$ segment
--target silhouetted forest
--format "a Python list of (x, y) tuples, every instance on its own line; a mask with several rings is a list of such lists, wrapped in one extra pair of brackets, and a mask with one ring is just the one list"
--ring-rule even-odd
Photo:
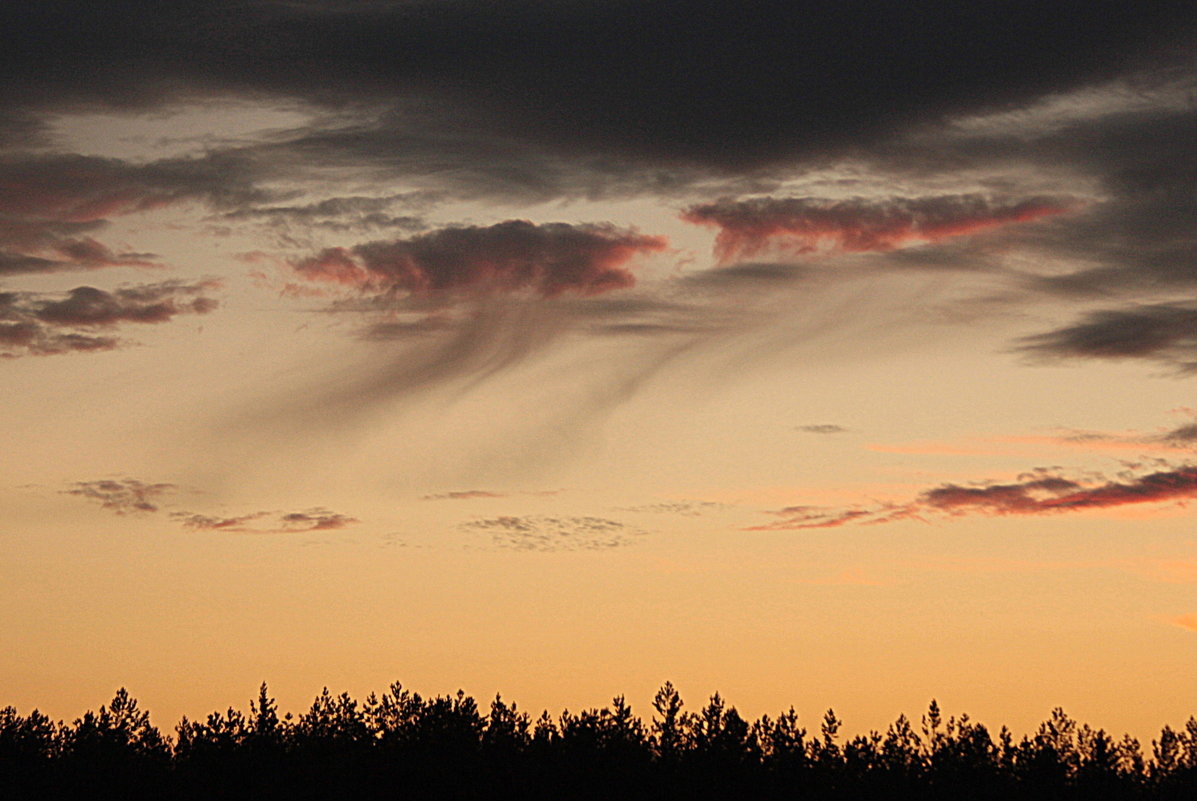
[(1078, 723), (1056, 708), (1034, 733), (1016, 740), (1005, 727), (995, 734), (966, 716), (944, 718), (934, 700), (916, 724), (902, 715), (883, 732), (841, 738), (841, 722), (830, 709), (810, 731), (793, 710), (749, 722), (716, 693), (702, 708), (690, 712), (669, 682), (656, 694), (650, 719), (640, 719), (621, 696), (604, 708), (533, 717), (497, 696), (485, 710), (466, 694), (423, 698), (397, 684), (360, 702), (325, 690), (303, 715), (280, 714), (264, 683), (246, 713), (232, 708), (195, 722), (184, 718), (167, 737), (150, 724), (148, 713), (122, 688), (110, 703), (66, 725), (35, 711), (24, 717), (11, 707), (0, 710), (0, 799), (108, 798), (141, 799), (524, 799), (528, 801), (599, 800), (808, 799), (1192, 799), (1197, 797), (1197, 719), (1190, 718), (1182, 732), (1165, 727), (1146, 754), (1138, 742)]

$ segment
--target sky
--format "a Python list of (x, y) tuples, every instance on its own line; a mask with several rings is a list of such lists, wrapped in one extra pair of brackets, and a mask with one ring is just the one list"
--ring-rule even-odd
[(0, 443), (0, 703), (70, 721), (126, 686), (161, 727), (247, 702), (265, 680), (284, 709), (302, 712), (323, 686), (359, 697), (397, 681), (422, 693), (501, 694), (533, 712), (598, 706), (623, 693), (639, 714), (667, 679), (695, 710), (716, 690), (750, 717), (794, 707), (811, 727), (829, 706), (857, 733), (939, 704), (946, 712), (1029, 732), (1057, 706), (1089, 724), (1145, 739), (1197, 712), (1191, 674), (1197, 647), (1197, 22), (1191, 2), (683, 2), (679, 0), (294, 0), (51, 2), (0, 5)]

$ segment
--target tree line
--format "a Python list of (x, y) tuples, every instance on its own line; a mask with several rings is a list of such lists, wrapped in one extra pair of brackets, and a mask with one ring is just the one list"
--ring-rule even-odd
[(689, 711), (670, 682), (656, 692), (648, 721), (636, 716), (622, 695), (603, 708), (534, 717), (496, 696), (485, 711), (465, 693), (425, 698), (396, 683), (381, 694), (370, 694), (363, 702), (324, 690), (303, 715), (281, 714), (265, 683), (246, 713), (233, 708), (193, 721), (183, 717), (170, 736), (162, 734), (126, 690), (120, 689), (110, 703), (66, 725), (35, 711), (24, 717), (11, 706), (0, 710), (0, 799), (27, 799), (355, 799), (470, 800), (516, 798), (526, 801), (640, 801), (883, 799), (1086, 799), (1190, 800), (1197, 797), (1197, 718), (1179, 731), (1166, 726), (1146, 751), (1129, 735), (1119, 738), (1074, 720), (1057, 707), (1035, 732), (1017, 739), (1005, 726), (995, 734), (966, 715), (945, 718), (934, 700), (917, 724), (902, 715), (885, 730), (844, 738), (839, 718), (829, 709), (813, 731), (801, 724), (794, 709), (750, 721), (715, 693), (701, 709)]

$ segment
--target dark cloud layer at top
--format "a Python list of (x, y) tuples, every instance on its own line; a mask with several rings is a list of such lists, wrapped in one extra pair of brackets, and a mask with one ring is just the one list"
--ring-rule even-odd
[(522, 138), (564, 152), (594, 152), (740, 167), (852, 142), (862, 144), (913, 121), (978, 107), (998, 107), (1080, 84), (1141, 62), (1145, 54), (1186, 43), (1195, 22), (1188, 3), (1096, 0), (868, 3), (819, 4), (771, 0), (723, 5), (672, 0), (657, 2), (483, 2), (477, 0), (377, 3), (178, 2), (169, 8), (135, 0), (99, 4), (60, 0), (33, 5), (5, 4), (0, 13), (0, 30), (7, 31), (0, 66), (6, 78), (0, 98), (9, 109), (98, 105), (142, 109), (187, 92), (273, 93), (342, 107), (357, 102), (387, 103), (400, 96), (418, 97), (467, 115), (494, 134)]

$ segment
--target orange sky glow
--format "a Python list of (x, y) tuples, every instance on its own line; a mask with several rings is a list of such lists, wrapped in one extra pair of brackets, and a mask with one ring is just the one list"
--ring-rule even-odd
[(362, 697), (397, 680), (427, 696), (462, 689), (486, 701), (497, 692), (535, 713), (602, 705), (622, 693), (644, 717), (655, 689), (670, 679), (694, 710), (715, 690), (750, 716), (796, 708), (810, 727), (831, 706), (855, 733), (920, 714), (934, 697), (946, 711), (1027, 732), (1059, 705), (1079, 720), (1144, 739), (1197, 713), (1191, 686), (1197, 647), (1197, 234), (1193, 30), (1163, 11), (1099, 15), (1074, 2), (1048, 12), (943, 15), (931, 0), (866, 11), (834, 3), (815, 14), (767, 1), (753, 14), (714, 9), (709, 20), (644, 3), (248, 3), (229, 16), (189, 0), (169, 15), (122, 1), (96, 7), (68, 0), (28, 19), (0, 10), (0, 30), (18, 30), (0, 85), (0, 380), (5, 391), (0, 468), (0, 703), (70, 721), (127, 686), (162, 728), (248, 701), (266, 680), (283, 708), (302, 712), (323, 686)]

